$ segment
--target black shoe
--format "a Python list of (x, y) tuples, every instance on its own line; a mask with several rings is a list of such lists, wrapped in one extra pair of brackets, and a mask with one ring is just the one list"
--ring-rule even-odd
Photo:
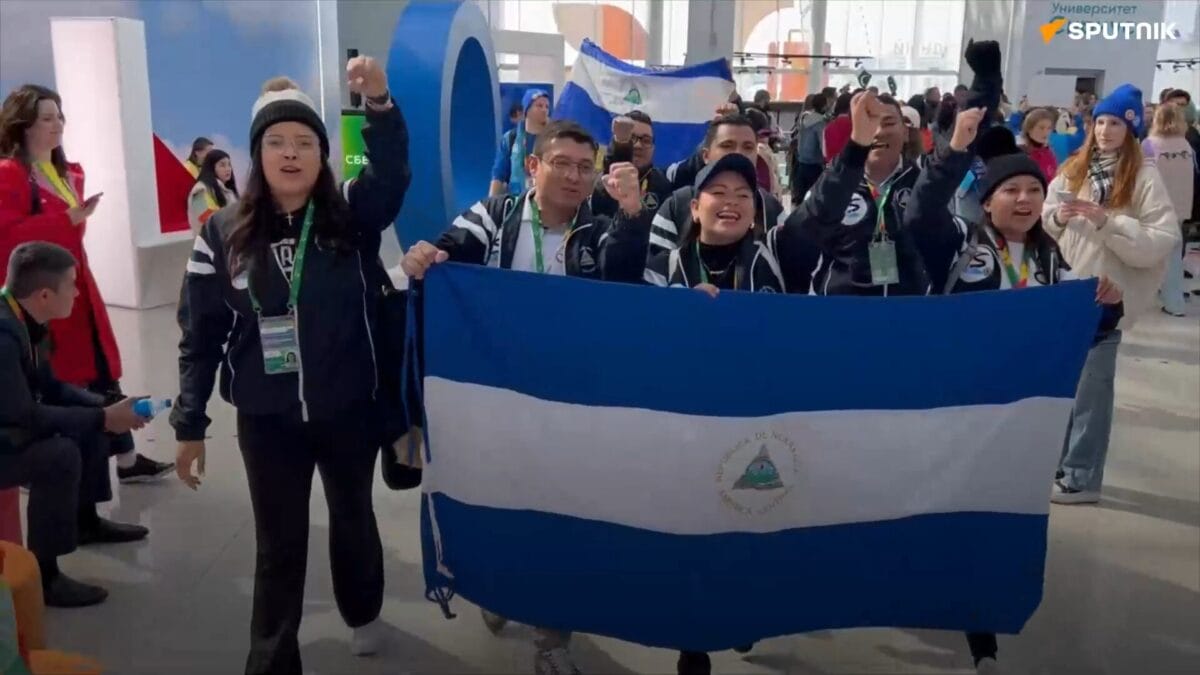
[(754, 643), (750, 643), (750, 644), (733, 648), (737, 654), (746, 654), (750, 652), (754, 648)]
[(128, 468), (117, 467), (117, 472), (120, 483), (124, 484), (156, 481), (168, 475), (174, 468), (174, 463), (157, 462), (138, 453), (134, 465)]
[(677, 671), (678, 675), (711, 675), (711, 661), (708, 653), (702, 652), (690, 652), (684, 651), (680, 653), (677, 663)]
[(103, 518), (98, 518), (92, 526), (80, 526), (78, 538), (79, 545), (114, 543), (123, 543), (141, 540), (148, 536), (148, 529), (140, 525), (119, 523)]
[(52, 581), (43, 588), (43, 596), (44, 604), (49, 607), (66, 608), (84, 607), (99, 604), (107, 598), (108, 592), (103, 588), (74, 580), (64, 574), (60, 573)]

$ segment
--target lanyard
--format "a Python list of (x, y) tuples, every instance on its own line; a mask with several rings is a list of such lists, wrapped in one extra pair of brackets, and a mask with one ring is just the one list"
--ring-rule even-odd
[(996, 235), (999, 251), (1008, 277), (1012, 288), (1023, 288), (1027, 286), (1028, 281), (1029, 267), (1028, 263), (1030, 256), (1029, 246), (1025, 247), (1022, 254), (1022, 259), (1019, 274), (1013, 265), (1013, 262), (1004, 237), (997, 232)]
[[(527, 196), (531, 209), (531, 228), (533, 237), (535, 260), (535, 268), (537, 273), (544, 273), (545, 267), (543, 253), (543, 240), (544, 226), (543, 228), (539, 207), (534, 199), (534, 195), (531, 191)], [(573, 231), (575, 222), (573, 218), (568, 227), (568, 231)], [(566, 239), (564, 239), (562, 246), (566, 245)]]
[(877, 209), (877, 220), (875, 237), (883, 240), (887, 240), (885, 209), (888, 202), (892, 188), (892, 183), (888, 181), (881, 196), (874, 184), (868, 183), (872, 197), (875, 201)]
[[(24, 312), (20, 305), (11, 294), (6, 286), (0, 289), (0, 295), (4, 298), (16, 317), (23, 329), (24, 327)], [(31, 360), (36, 366), (37, 360), (36, 351), (31, 339), (29, 339)]]
[[(697, 239), (694, 244), (694, 248), (697, 260), (699, 264), (699, 268), (701, 283), (706, 284), (711, 284), (707, 267), (700, 253), (699, 239)], [(734, 263), (734, 272), (733, 289), (737, 291), (739, 284), (740, 271), (737, 266), (737, 260), (735, 256)]]
[[(310, 199), (306, 209), (301, 230), (300, 238), (298, 242), (289, 289), (288, 309), (290, 313), (294, 312), (298, 302), (303, 275), (303, 271), (313, 218), (314, 208), (313, 203)], [(263, 314), (261, 305), (248, 281), (247, 288), (254, 311), (260, 316)]]
[(61, 198), (67, 203), (70, 208), (78, 207), (78, 200), (76, 196), (64, 181), (52, 163), (48, 161), (38, 161), (37, 166), (40, 171), (47, 179)]

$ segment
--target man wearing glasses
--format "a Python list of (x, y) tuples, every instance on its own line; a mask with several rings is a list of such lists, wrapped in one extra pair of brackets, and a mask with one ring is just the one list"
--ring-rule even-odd
[(530, 177), (527, 189), (518, 195), (492, 197), (477, 203), (457, 218), (435, 244), (420, 241), (409, 249), (401, 264), (408, 277), (420, 280), (430, 265), (447, 260), (525, 271), (637, 283), (643, 272), (640, 266), (630, 264), (630, 255), (645, 254), (649, 224), (655, 212), (643, 208), (638, 169), (631, 163), (613, 163), (603, 181), (605, 191), (618, 207), (612, 217), (595, 214), (588, 205), (596, 179), (595, 156), (599, 145), (585, 130), (573, 122), (552, 122), (539, 136), (526, 165)]
[[(651, 118), (644, 112), (635, 109), (627, 115), (614, 118), (612, 125), (612, 141), (608, 147), (605, 162), (606, 173), (611, 170), (611, 166), (621, 163), (632, 163), (637, 169), (643, 209), (654, 213), (672, 194), (672, 184), (661, 171), (654, 166), (654, 132)], [(597, 182), (591, 201), (593, 213), (613, 217), (617, 214), (618, 204), (608, 193), (602, 176)]]
[[(652, 210), (643, 209), (637, 170), (632, 163), (613, 163), (604, 179), (605, 190), (618, 206), (614, 218), (593, 214), (587, 203), (593, 192), (597, 143), (583, 128), (569, 121), (552, 122), (539, 136), (527, 163), (529, 188), (519, 195), (492, 197), (476, 204), (456, 219), (435, 245), (422, 241), (409, 248), (400, 265), (410, 280), (421, 280), (431, 266), (448, 260), (530, 272), (630, 282), (637, 282), (641, 277)], [(536, 651), (534, 671), (537, 675), (577, 675), (579, 671), (568, 652), (569, 632), (534, 628)], [(508, 620), (483, 608), (484, 624), (494, 633), (500, 633)]]

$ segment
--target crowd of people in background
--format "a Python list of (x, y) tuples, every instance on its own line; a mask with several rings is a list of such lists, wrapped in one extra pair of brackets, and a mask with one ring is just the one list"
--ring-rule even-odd
[[(695, 155), (667, 167), (656, 166), (654, 121), (642, 110), (615, 117), (607, 147), (572, 120), (551, 120), (549, 93), (527, 91), (497, 149), (488, 194), (455, 219), (438, 241), (415, 243), (400, 264), (415, 285), (433, 265), (449, 261), (604, 281), (695, 289), (713, 296), (730, 291), (887, 297), (1013, 290), (1096, 276), (1103, 315), (1084, 369), (1056, 475), (1047, 477), (1056, 504), (1098, 502), (1112, 422), (1116, 353), (1124, 331), (1159, 304), (1169, 315), (1183, 313), (1183, 230), (1195, 214), (1199, 130), (1188, 92), (1163, 91), (1148, 125), (1142, 92), (1127, 84), (1101, 98), (1081, 96), (1070, 136), (1079, 142), (1063, 162), (1050, 145), (1062, 113), (1024, 104), (1009, 113), (996, 42), (978, 42), (966, 49), (974, 80), (944, 95), (935, 87), (902, 101), (873, 87), (811, 94), (788, 139), (774, 125), (767, 95), (746, 104), (737, 96), (718, 108)], [(408, 415), (387, 383), (395, 336), (389, 334), (390, 282), (379, 256), (381, 236), (398, 214), (410, 177), (407, 130), (382, 68), (372, 58), (356, 57), (347, 65), (349, 87), (366, 100), (365, 146), (370, 160), (360, 175), (339, 187), (330, 165), (328, 133), (311, 100), (285, 77), (267, 82), (252, 109), (250, 172), (240, 190), (227, 153), (198, 137), (186, 162), (197, 181), (187, 200), (195, 236), (178, 307), (180, 393), (170, 418), (178, 441), (176, 473), (193, 490), (202, 484), (209, 399), (215, 387), (237, 410), (238, 443), (247, 471), (258, 549), (247, 673), (299, 673), (310, 489), (314, 471), (321, 475), (330, 512), (333, 587), (355, 655), (378, 649), (383, 588), (382, 550), (371, 497), (375, 456), (396, 439), (384, 420)], [(0, 271), (7, 281), (0, 313), (0, 370), (6, 383), (0, 404), (0, 486), (29, 485), (30, 547), (39, 559), (47, 605), (78, 606), (101, 602), (106, 592), (61, 575), (54, 560), (79, 544), (140, 539), (147, 530), (102, 519), (94, 506), (108, 498), (106, 459), (115, 455), (122, 481), (153, 478), (173, 468), (135, 453), (130, 432), (146, 423), (120, 389), (120, 357), (99, 290), (89, 271), (82, 233), (101, 196), (84, 197), (83, 167), (65, 161), (61, 101), (51, 90), (27, 85), (9, 94), (0, 113)], [(570, 632), (537, 628), (534, 670), (539, 675), (579, 673), (569, 651)], [(979, 673), (998, 669), (996, 636), (971, 632), (966, 638)], [(683, 651), (679, 673), (710, 673), (709, 655)], [(483, 608), (485, 625), (499, 633), (508, 620)], [(788, 172), (778, 172), (780, 140), (786, 148)]]

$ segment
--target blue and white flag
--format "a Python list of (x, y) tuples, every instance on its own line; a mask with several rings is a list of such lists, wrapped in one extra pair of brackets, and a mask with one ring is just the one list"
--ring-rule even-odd
[(652, 646), (714, 651), (775, 636), (832, 628), (887, 626), (1016, 633), (1038, 607), (1042, 594), (1050, 489), (1079, 375), (1098, 322), (1094, 280), (1026, 290), (929, 298), (808, 297), (724, 292), (716, 299), (685, 289), (657, 289), (443, 264), (430, 273), (425, 288), (425, 399), (429, 439), (422, 527), (431, 597), (457, 593), (494, 612), (530, 625), (606, 635)]
[(702, 141), (716, 108), (727, 100), (734, 87), (728, 62), (723, 59), (675, 69), (655, 70), (631, 65), (609, 54), (589, 40), (585, 41), (551, 118), (577, 121), (603, 145), (610, 141), (612, 118), (640, 109), (652, 118), (655, 137), (655, 165), (662, 166), (684, 159), (694, 153)]

